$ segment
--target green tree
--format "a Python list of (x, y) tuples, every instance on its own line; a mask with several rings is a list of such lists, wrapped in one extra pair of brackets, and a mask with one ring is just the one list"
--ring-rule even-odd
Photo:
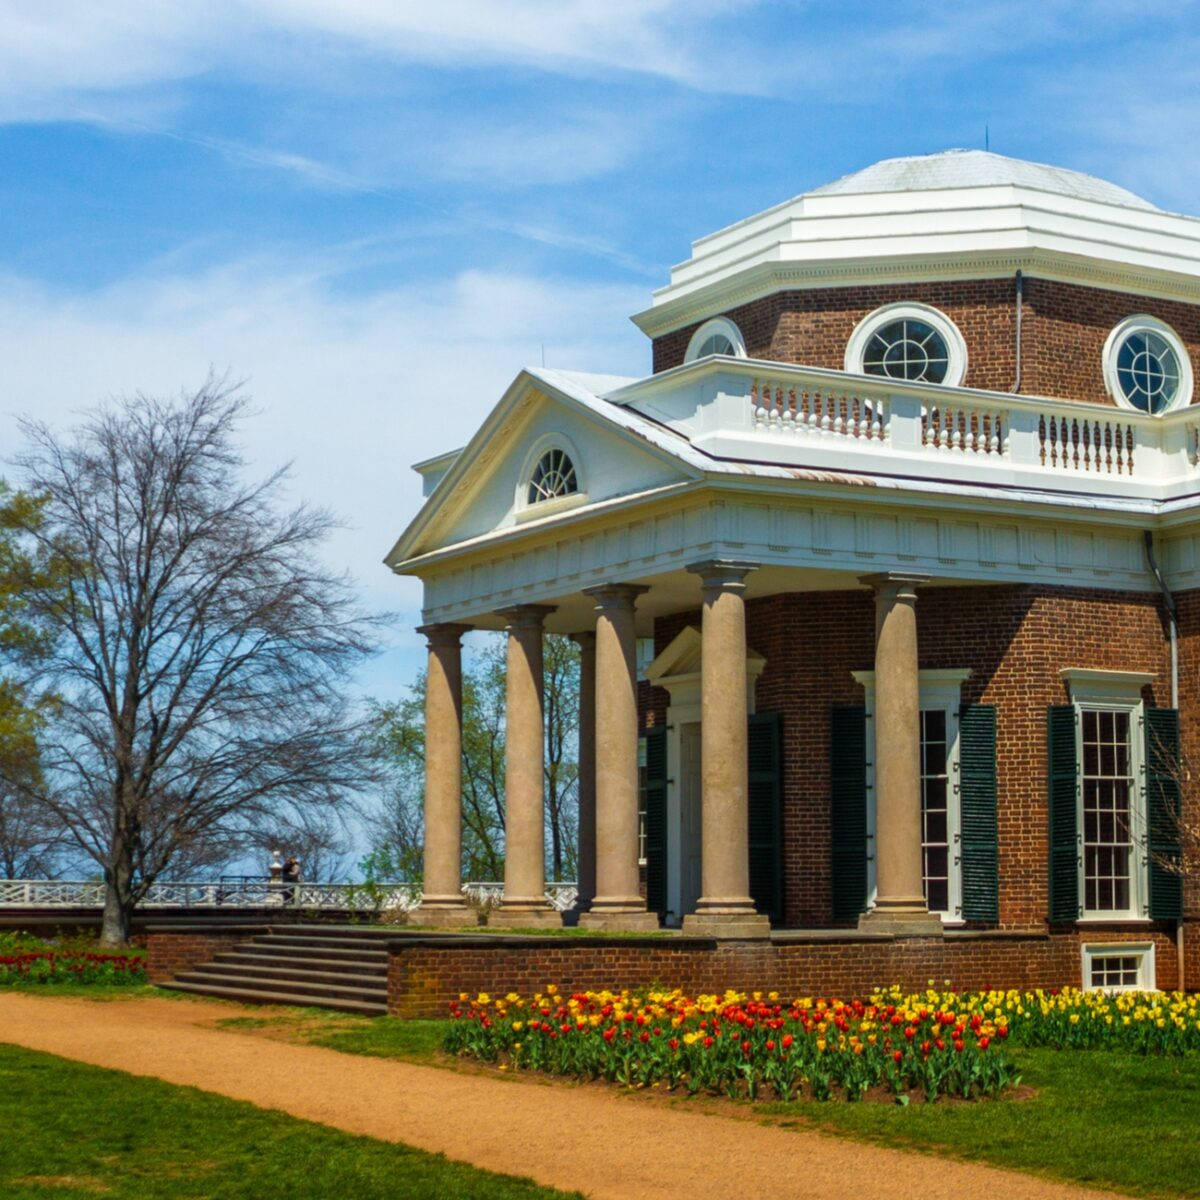
[[(490, 638), (480, 648), (464, 654), (462, 760), (463, 871), (465, 880), (501, 880), (504, 872), (505, 776), (505, 648), (502, 638)], [(407, 879), (419, 878), (423, 841), (424, 751), (424, 676), (422, 672), (405, 698), (376, 710), (376, 740), (389, 780), (384, 800), (371, 822), (374, 846), (372, 865), (385, 860)], [(577, 849), (577, 745), (579, 658), (576, 646), (567, 636), (549, 635), (544, 644), (544, 679), (547, 872), (556, 881), (575, 877)]]
[[(52, 559), (40, 549), (28, 531), (41, 528), (44, 503), (26, 493), (12, 490), (0, 479), (0, 876), (8, 878), (53, 874), (63, 842), (61, 824), (47, 808), (31, 797), (27, 789), (40, 779), (39, 736), (55, 701), (52, 695), (38, 688), (39, 672), (50, 652), (53, 643), (46, 625), (38, 620), (29, 600), (33, 593), (54, 591), (55, 571)], [(25, 783), (25, 790), (5, 781)]]

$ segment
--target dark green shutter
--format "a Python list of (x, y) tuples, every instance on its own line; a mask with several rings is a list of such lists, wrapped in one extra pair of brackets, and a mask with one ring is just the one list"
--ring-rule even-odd
[(779, 713), (771, 712), (751, 715), (748, 725), (748, 781), (749, 889), (757, 911), (768, 915), (772, 921), (781, 922), (783, 917), (781, 851), (781, 722)]
[(1155, 919), (1179, 919), (1182, 914), (1182, 878), (1179, 869), (1181, 855), (1179, 822), (1180, 810), (1180, 746), (1178, 709), (1154, 708), (1145, 711), (1145, 759), (1147, 788), (1149, 871), (1149, 915)]
[(866, 773), (867, 757), (865, 711), (863, 705), (832, 708), (830, 727), (832, 883), (832, 908), (834, 919), (853, 919), (865, 910), (867, 901), (867, 812)]
[(666, 856), (667, 759), (667, 729), (662, 726), (646, 730), (645, 822), (645, 844), (647, 908), (652, 912), (664, 913), (667, 907), (666, 892), (667, 869)]
[(996, 774), (996, 711), (994, 705), (978, 705), (963, 706), (960, 713), (959, 736), (962, 915), (965, 920), (994, 922), (998, 920), (998, 876)]
[(1047, 713), (1049, 817), (1049, 919), (1053, 922), (1073, 922), (1079, 917), (1079, 855), (1077, 821), (1077, 781), (1076, 714), (1073, 706), (1050, 706)]

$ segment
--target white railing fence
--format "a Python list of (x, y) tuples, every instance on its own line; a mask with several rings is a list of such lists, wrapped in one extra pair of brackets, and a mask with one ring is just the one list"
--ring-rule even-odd
[[(879, 379), (805, 367), (745, 361), (720, 361), (694, 373), (648, 387), (699, 390), (706, 373), (720, 372), (722, 393), (745, 406), (723, 407), (719, 420), (683, 431), (715, 452), (746, 456), (764, 452), (743, 441), (721, 447), (721, 436), (768, 438), (778, 446), (780, 461), (789, 461), (787, 445), (803, 446), (806, 455), (833, 453), (838, 466), (885, 470), (888, 459), (907, 472), (923, 458), (934, 470), (953, 470), (954, 460), (983, 470), (1016, 472), (1046, 488), (1071, 489), (1070, 476), (1104, 476), (1124, 484), (1155, 485), (1192, 478), (1200, 465), (1200, 405), (1160, 416), (1097, 404)], [(622, 392), (622, 400), (636, 403), (637, 387)], [(694, 406), (675, 404), (679, 412), (695, 411)]]
[[(356, 884), (276, 883), (264, 881), (170, 882), (153, 883), (141, 903), (142, 908), (255, 908), (276, 906), (324, 910), (412, 912), (420, 905), (421, 885), (405, 883), (385, 884), (362, 883)], [(0, 880), (0, 907), (57, 908), (76, 907), (99, 908), (104, 904), (105, 884), (93, 881)], [(467, 882), (462, 892), (470, 903), (484, 910), (494, 908), (502, 898), (503, 884), (498, 882)], [(577, 891), (575, 883), (546, 883), (546, 899), (558, 912), (566, 911), (576, 903)]]

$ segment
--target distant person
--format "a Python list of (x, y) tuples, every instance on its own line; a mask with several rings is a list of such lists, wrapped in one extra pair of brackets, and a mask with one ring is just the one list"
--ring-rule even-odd
[(289, 857), (283, 865), (282, 880), (285, 886), (285, 902), (296, 904), (299, 900), (299, 886), (301, 879), (299, 861), (294, 857)]

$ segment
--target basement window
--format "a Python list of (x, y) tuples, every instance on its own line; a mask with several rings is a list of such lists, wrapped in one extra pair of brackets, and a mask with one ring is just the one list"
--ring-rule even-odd
[(1083, 944), (1082, 951), (1083, 964), (1082, 981), (1084, 989), (1111, 991), (1152, 990), (1156, 987), (1153, 943), (1130, 944), (1126, 943), (1099, 944)]

